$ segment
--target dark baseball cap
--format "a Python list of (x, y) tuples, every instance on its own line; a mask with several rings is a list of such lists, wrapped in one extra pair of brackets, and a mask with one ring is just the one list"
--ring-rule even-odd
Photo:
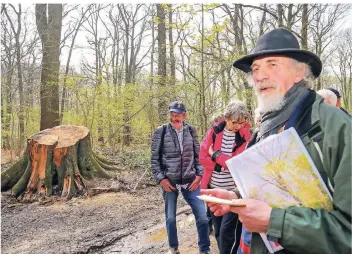
[(327, 90), (329, 90), (333, 92), (338, 98), (341, 98), (341, 96), (338, 90), (334, 88), (327, 88)]
[(183, 102), (181, 101), (173, 101), (169, 106), (169, 112), (175, 112), (181, 114), (186, 112), (186, 108)]

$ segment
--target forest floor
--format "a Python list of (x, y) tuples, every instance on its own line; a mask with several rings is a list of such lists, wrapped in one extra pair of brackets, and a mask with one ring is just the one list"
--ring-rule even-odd
[[(66, 202), (60, 201), (41, 203), (20, 203), (7, 192), (1, 193), (1, 253), (15, 254), (20, 253), (124, 253), (166, 253), (168, 249), (164, 215), (164, 204), (159, 186), (155, 186), (150, 178), (144, 177), (135, 190), (134, 189), (144, 170), (130, 171), (126, 170), (116, 173), (116, 177), (110, 180), (95, 180), (90, 186), (102, 188), (110, 188), (114, 191), (74, 198)], [(177, 217), (178, 233), (181, 253), (194, 254), (198, 253), (196, 226), (195, 221), (190, 208), (180, 195), (178, 203)], [(213, 253), (217, 253), (216, 241), (211, 234), (211, 248)]]

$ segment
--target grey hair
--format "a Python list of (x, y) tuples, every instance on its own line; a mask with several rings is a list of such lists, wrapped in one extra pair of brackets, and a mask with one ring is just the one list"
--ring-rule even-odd
[(246, 120), (247, 120), (251, 117), (250, 116), (247, 110), (246, 106), (244, 102), (238, 100), (234, 100), (228, 104), (224, 110), (224, 116), (226, 119), (243, 118)]
[[(303, 77), (303, 81), (305, 85), (305, 87), (310, 88), (312, 87), (315, 78), (311, 70), (311, 67), (307, 64), (303, 62), (300, 62), (292, 58), (291, 59), (293, 64), (295, 68), (299, 68), (302, 63), (305, 69), (305, 72)], [(253, 73), (252, 72), (248, 72), (250, 73), (247, 73), (247, 80), (248, 84), (252, 87), (254, 87)]]
[(327, 89), (322, 89), (315, 92), (324, 98), (324, 100), (328, 98), (327, 103), (332, 105), (335, 106), (336, 106), (337, 102), (337, 98), (336, 94), (331, 91)]
[(292, 62), (295, 67), (296, 68), (298, 69), (300, 65), (303, 65), (305, 69), (304, 75), (303, 78), (303, 82), (305, 83), (305, 87), (310, 88), (311, 88), (313, 83), (314, 83), (314, 76), (311, 70), (311, 67), (307, 64), (303, 62), (300, 62), (294, 59), (292, 59)]

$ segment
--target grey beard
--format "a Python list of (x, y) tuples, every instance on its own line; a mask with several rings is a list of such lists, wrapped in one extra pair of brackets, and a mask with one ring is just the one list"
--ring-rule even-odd
[(266, 100), (261, 99), (259, 95), (257, 93), (258, 104), (260, 105), (258, 105), (260, 112), (264, 112), (263, 113), (267, 112), (278, 111), (282, 109), (286, 102), (285, 98), (283, 97), (279, 100), (276, 102), (263, 102)]

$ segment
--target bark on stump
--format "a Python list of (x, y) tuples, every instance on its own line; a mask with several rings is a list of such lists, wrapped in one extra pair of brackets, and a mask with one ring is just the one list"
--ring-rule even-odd
[(91, 146), (89, 129), (83, 126), (64, 125), (44, 130), (36, 134), (28, 140), (25, 154), (9, 168), (1, 173), (1, 191), (12, 189), (12, 194), (23, 199), (23, 201), (34, 201), (41, 197), (45, 197), (54, 194), (61, 194), (62, 199), (67, 199), (75, 195), (83, 195), (87, 188), (85, 179), (91, 179), (94, 177), (111, 178), (112, 176), (104, 170), (115, 170), (117, 169), (112, 162), (101, 156), (93, 152)]

